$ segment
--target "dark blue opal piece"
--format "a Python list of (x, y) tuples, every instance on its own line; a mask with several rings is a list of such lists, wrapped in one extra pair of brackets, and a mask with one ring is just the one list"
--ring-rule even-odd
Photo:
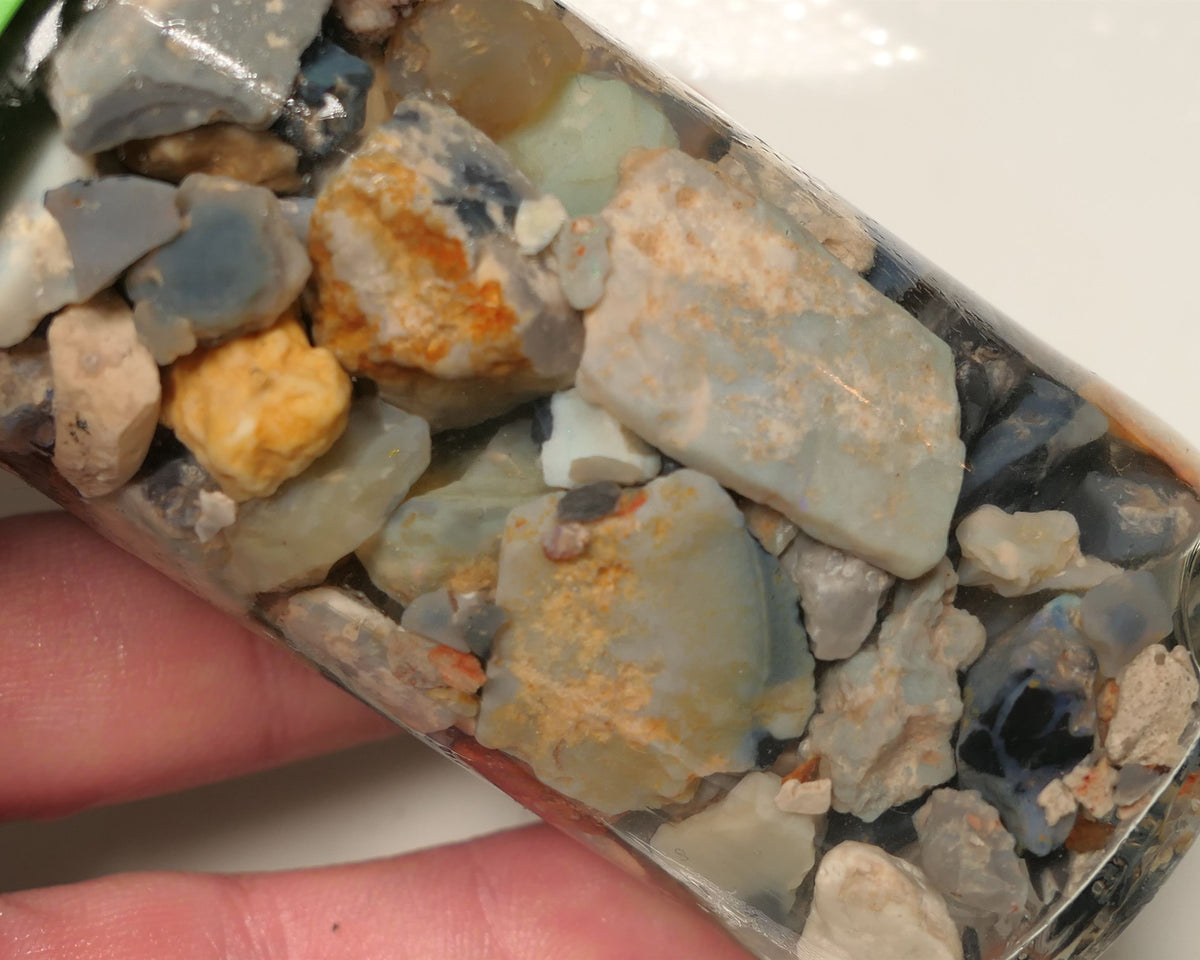
[(1062, 508), (1072, 513), (1078, 520), (1081, 532), (1080, 543), (1083, 553), (1122, 565), (1133, 565), (1167, 553), (1179, 545), (1195, 530), (1198, 506), (1196, 499), (1182, 484), (1173, 479), (1139, 471), (1116, 475), (1095, 471), (1087, 474), (1071, 495), (1064, 499)]
[(329, 155), (361, 130), (365, 122), (367, 94), (373, 84), (374, 72), (369, 64), (328, 40), (318, 40), (311, 45), (301, 59), (301, 67), (295, 90), (278, 123), (279, 134), (306, 156), (321, 157)]

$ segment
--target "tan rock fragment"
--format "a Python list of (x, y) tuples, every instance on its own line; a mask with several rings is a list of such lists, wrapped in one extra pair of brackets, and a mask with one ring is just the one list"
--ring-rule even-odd
[(183, 132), (150, 139), (132, 141), (118, 148), (118, 155), (125, 166), (145, 176), (177, 182), (194, 173), (224, 176), (281, 193), (295, 192), (304, 182), (297, 171), (299, 155), (296, 149), (266, 131), (252, 131), (238, 124), (219, 123)]
[(139, 342), (131, 311), (122, 299), (112, 294), (102, 294), (85, 304), (64, 310), (50, 324), (48, 339), (54, 387), (55, 446), (54, 463), (60, 473), (86, 497), (97, 497), (115, 490), (135, 475), (146, 456), (157, 425), (161, 394), (158, 368), (148, 350)]
[(351, 391), (350, 380), (330, 352), (310, 345), (293, 309), (271, 328), (184, 356), (170, 368), (163, 419), (234, 501), (270, 496), (286, 480), (298, 475), (331, 447), (346, 426)]
[(1117, 679), (1118, 703), (1105, 740), (1105, 747), (1109, 758), (1118, 765), (1135, 764), (1151, 767), (1169, 767), (1178, 762), (1187, 750), (1179, 741), (1194, 716), (1194, 704), (1200, 690), (1191, 656), (1185, 648), (1177, 647), (1168, 652), (1161, 644), (1154, 644), (1144, 650), (1122, 670)]

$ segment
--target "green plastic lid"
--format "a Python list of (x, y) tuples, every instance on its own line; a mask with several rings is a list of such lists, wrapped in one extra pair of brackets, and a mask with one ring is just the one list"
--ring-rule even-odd
[(21, 5), (24, 0), (0, 0), (0, 32), (2, 32), (8, 25), (12, 17)]

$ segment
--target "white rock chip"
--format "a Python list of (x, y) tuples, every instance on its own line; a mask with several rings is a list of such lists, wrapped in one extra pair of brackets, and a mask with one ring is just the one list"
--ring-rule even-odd
[(963, 711), (956, 672), (975, 660), (984, 649), (985, 629), (972, 615), (951, 606), (957, 580), (947, 560), (942, 562), (928, 577), (899, 586), (892, 613), (883, 622), (878, 640), (828, 671), (819, 687), (819, 711), (812, 721), (803, 747), (805, 755), (820, 757), (820, 775), (833, 780), (833, 808), (871, 822), (893, 805), (921, 796), (924, 791), (953, 777), (956, 767), (949, 739)]
[(62, 312), (52, 321), (47, 335), (54, 386), (53, 406), (56, 429), (54, 463), (60, 473), (86, 497), (97, 497), (114, 491), (136, 473), (145, 458), (157, 425), (161, 396), (158, 368), (149, 351), (139, 341), (130, 308), (118, 296), (108, 294)]
[(1075, 816), (1078, 804), (1074, 794), (1062, 778), (1054, 778), (1038, 793), (1037, 804), (1044, 811), (1048, 825), (1054, 826), (1065, 818)]
[(745, 501), (738, 506), (742, 511), (748, 531), (755, 537), (767, 552), (774, 556), (779, 556), (795, 538), (799, 529), (794, 523), (772, 508), (750, 501)]
[(664, 823), (655, 833), (650, 843), (660, 858), (672, 866), (698, 875), (740, 898), (754, 901), (766, 898), (777, 900), (784, 913), (792, 907), (795, 892), (815, 864), (815, 818), (781, 810), (774, 800), (780, 789), (780, 778), (771, 773), (755, 772), (746, 775), (721, 801), (679, 823)]
[(538, 254), (552, 242), (567, 219), (567, 212), (561, 201), (552, 194), (546, 194), (540, 197), (523, 200), (517, 211), (514, 226), (514, 236), (522, 254), (529, 256)]
[(1120, 574), (1119, 568), (1096, 559), (1082, 557), (1079, 546), (1079, 528), (1075, 516), (1064, 511), (1047, 511), (1009, 514), (994, 505), (983, 505), (960, 522), (956, 535), (962, 549), (962, 560), (958, 569), (960, 583), (965, 586), (985, 586), (1005, 597), (1022, 596), (1047, 589), (1066, 590), (1086, 589)]
[(819, 779), (806, 782), (798, 780), (783, 780), (775, 799), (776, 806), (785, 812), (813, 816), (823, 815), (829, 811), (832, 801), (832, 782), (826, 779)]
[(72, 259), (66, 237), (56, 219), (40, 204), (24, 203), (14, 206), (0, 223), (0, 301), (5, 305), (0, 314), (0, 348), (11, 347), (25, 339), (43, 318), (76, 298)]
[(1192, 659), (1185, 648), (1177, 647), (1169, 652), (1159, 643), (1145, 649), (1121, 671), (1116, 680), (1119, 688), (1117, 710), (1110, 724), (1104, 746), (1109, 757), (1117, 765), (1131, 763), (1146, 766), (1172, 766), (1184, 756), (1185, 748), (1179, 741), (1194, 716), (1193, 706), (1200, 691)]
[(198, 515), (193, 528), (200, 543), (206, 543), (222, 530), (230, 526), (236, 521), (237, 511), (237, 502), (220, 491), (201, 490), (198, 495)]
[(1002, 824), (997, 810), (985, 801), (977, 791), (938, 789), (913, 817), (920, 843), (918, 862), (930, 882), (945, 896), (952, 915), (977, 927), (996, 924), (1002, 932), (1010, 932), (1023, 916), (1033, 893), (1025, 863), (1016, 853), (1014, 838)]
[(670, 149), (627, 158), (619, 192), (602, 214), (610, 229), (611, 270), (603, 299), (587, 314), (585, 349), (576, 381), (581, 394), (662, 451), (754, 501), (777, 508), (812, 536), (903, 577), (919, 577), (940, 559), (962, 476), (963, 445), (959, 439), (953, 360), (947, 345), (850, 271), (800, 228), (786, 236), (768, 211), (706, 164)]
[(879, 608), (894, 580), (892, 576), (858, 558), (799, 533), (780, 557), (781, 566), (797, 585), (805, 615), (805, 622), (814, 656), (822, 660), (843, 660), (857, 652), (875, 625)]
[(800, 943), (828, 951), (835, 957), (850, 960), (963, 960), (959, 934), (943, 900), (919, 868), (870, 845), (847, 840), (825, 854), (817, 870), (812, 908)]
[(553, 395), (551, 400), (552, 432), (543, 445), (540, 456), (545, 483), (550, 487), (569, 488), (593, 482), (608, 480), (627, 485), (649, 481), (661, 470), (661, 456), (647, 444), (624, 427), (605, 410), (588, 402), (575, 389)]
[(1108, 816), (1114, 808), (1114, 791), (1119, 775), (1118, 770), (1111, 766), (1104, 756), (1094, 762), (1086, 761), (1075, 767), (1072, 771), (1062, 778), (1062, 783), (1069, 789), (1081, 806), (1092, 819), (1099, 820)]

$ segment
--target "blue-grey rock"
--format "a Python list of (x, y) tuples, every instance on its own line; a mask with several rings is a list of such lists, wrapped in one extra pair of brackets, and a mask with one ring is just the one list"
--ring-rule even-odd
[(294, 197), (290, 198), (280, 198), (280, 205), (284, 215), (302, 246), (307, 247), (310, 224), (316, 201), (312, 198), (302, 197)]
[(369, 64), (328, 40), (319, 39), (306, 50), (301, 59), (300, 71), (293, 94), (286, 104), (278, 129), (283, 138), (306, 156), (324, 157), (341, 147), (362, 129), (365, 121), (367, 93), (374, 81), (374, 72)]
[(1083, 631), (1097, 658), (1101, 675), (1112, 678), (1146, 646), (1164, 639), (1171, 633), (1173, 626), (1171, 609), (1153, 574), (1147, 571), (1128, 571), (1093, 588), (1084, 596), (1081, 609)]
[(1195, 496), (1177, 481), (1139, 471), (1116, 476), (1094, 470), (1087, 474), (1071, 496), (1064, 501), (1062, 508), (1072, 513), (1079, 522), (1081, 548), (1088, 554), (1120, 565), (1133, 565), (1170, 552), (1188, 539), (1197, 527), (1198, 504)]
[(35, 447), (46, 449), (54, 444), (54, 427), (52, 417), (53, 383), (46, 341), (32, 340), (8, 350), (0, 350), (0, 453), (24, 453)]
[(484, 657), (489, 653), (494, 636), (507, 620), (507, 615), (502, 608), (488, 601), (482, 592), (467, 594), (453, 593), (443, 588), (416, 598), (403, 612), (400, 625), (405, 629), (460, 651)]
[(199, 343), (215, 342), (272, 325), (300, 294), (310, 273), (310, 263), (278, 201), (271, 191), (227, 178), (196, 174), (185, 179), (178, 190), (178, 207), (187, 220), (187, 229), (176, 239), (140, 260), (126, 278), (126, 291), (135, 305), (135, 320), (141, 337), (161, 366), (193, 351)]
[(77, 299), (72, 260), (66, 238), (54, 217), (39, 203), (23, 202), (12, 206), (0, 224), (0, 301), (5, 306), (0, 313), (0, 349), (15, 346), (31, 334), (43, 318)]
[[(1013, 505), (1011, 496), (1029, 496), (1048, 472), (1068, 454), (1101, 437), (1108, 428), (1107, 418), (1095, 407), (1067, 389), (1041, 377), (1031, 376), (1016, 407), (1002, 420), (984, 431), (969, 451), (959, 506), (967, 509), (986, 500), (1005, 508)], [(1094, 553), (1085, 546), (1084, 553)]]
[(604, 813), (613, 814), (688, 799), (703, 776), (751, 769), (761, 729), (781, 739), (801, 733), (813, 706), (813, 661), (798, 617), (796, 592), (772, 559), (747, 535), (738, 508), (713, 479), (692, 470), (682, 470), (625, 494), (615, 514), (590, 524), (588, 549), (569, 560), (555, 561), (545, 554), (542, 537), (557, 524), (558, 495), (543, 497), (514, 509), (505, 527), (496, 600), (511, 618), (493, 643), (477, 734), (480, 743), (525, 759), (544, 783)]
[(48, 94), (70, 147), (81, 154), (97, 152), (131, 140), (178, 132), (220, 120), (229, 120), (255, 128), (266, 128), (278, 115), (291, 91), (303, 50), (313, 41), (330, 0), (155, 0), (124, 0), (107, 3), (85, 14), (53, 57)]
[(1097, 662), (1081, 630), (1080, 597), (1065, 594), (1049, 602), (1039, 612), (995, 641), (967, 673), (963, 693), (964, 710), (958, 742), (959, 775), (962, 788), (977, 790), (1000, 811), (1002, 820), (1024, 850), (1041, 857), (1063, 844), (1074, 823), (1074, 816), (1065, 817), (1051, 827), (1037, 801), (1038, 794), (1053, 780), (1067, 774), (1093, 751), (1096, 717), (1093, 693)]
[(626, 162), (620, 191), (603, 213), (611, 233), (609, 247), (612, 269), (603, 298), (587, 313), (585, 349), (576, 380), (580, 393), (648, 442), (688, 466), (706, 472), (741, 495), (779, 510), (812, 537), (902, 577), (915, 578), (929, 571), (944, 554), (951, 516), (963, 476), (951, 352), (944, 344), (848, 269), (798, 226), (788, 236), (754, 199), (705, 164), (676, 151), (640, 154)]
[(87, 181), (76, 181), (47, 192), (44, 205), (58, 222), (66, 238), (73, 262), (77, 298), (84, 301), (107, 287), (129, 266), (146, 254), (176, 237), (184, 226), (176, 205), (176, 189), (168, 184), (142, 177), (116, 176)]

